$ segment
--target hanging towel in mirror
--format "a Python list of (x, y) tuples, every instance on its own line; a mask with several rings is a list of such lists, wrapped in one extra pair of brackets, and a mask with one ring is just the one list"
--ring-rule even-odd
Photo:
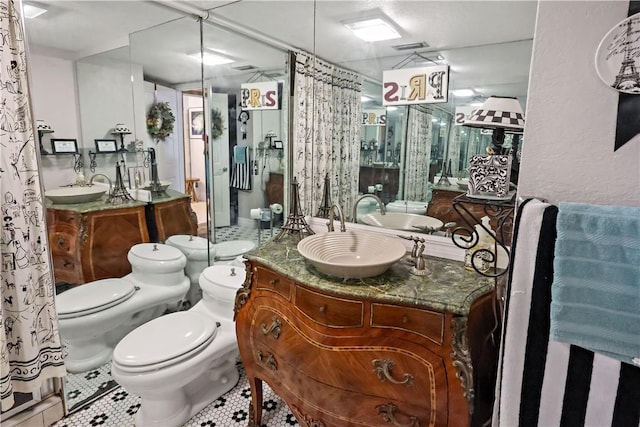
[(557, 227), (557, 242), (555, 250), (554, 275), (551, 311), (551, 339), (581, 346), (628, 363), (640, 359), (640, 208), (624, 206), (600, 206), (576, 203), (560, 203)]
[(248, 163), (248, 147), (246, 146), (240, 146), (236, 145), (235, 147), (234, 145), (234, 162), (237, 164), (243, 164)]
[(234, 148), (234, 158), (230, 186), (232, 188), (236, 188), (242, 190), (251, 190), (251, 163), (249, 160), (249, 147), (245, 146), (236, 146)]

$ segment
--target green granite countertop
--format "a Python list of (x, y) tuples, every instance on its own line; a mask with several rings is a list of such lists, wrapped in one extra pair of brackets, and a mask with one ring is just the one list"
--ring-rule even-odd
[(423, 276), (417, 276), (410, 273), (409, 254), (395, 264), (384, 274), (373, 278), (343, 280), (324, 275), (307, 264), (296, 248), (298, 242), (286, 235), (279, 243), (271, 240), (259, 248), (246, 255), (249, 260), (256, 261), (295, 281), (328, 292), (349, 297), (375, 299), (379, 301), (408, 304), (461, 315), (467, 315), (473, 302), (479, 297), (493, 289), (494, 279), (481, 276), (474, 271), (466, 270), (462, 262), (432, 257), (425, 257), (426, 267), (430, 274)]
[(188, 195), (171, 189), (166, 190), (166, 195), (154, 195), (151, 202), (147, 202), (136, 200), (128, 201), (118, 204), (106, 203), (109, 194), (106, 194), (96, 201), (76, 204), (55, 204), (45, 197), (46, 201), (46, 208), (71, 211), (81, 213), (85, 213), (97, 211), (135, 207), (144, 206), (148, 204), (160, 203), (188, 197)]

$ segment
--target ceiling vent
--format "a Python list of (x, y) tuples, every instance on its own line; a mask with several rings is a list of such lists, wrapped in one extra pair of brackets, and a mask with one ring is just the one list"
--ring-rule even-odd
[(252, 65), (248, 64), (246, 65), (242, 65), (234, 66), (230, 67), (235, 70), (242, 71), (247, 71), (256, 69), (258, 68)]
[(397, 45), (392, 46), (392, 48), (398, 51), (415, 50), (423, 48), (429, 47), (428, 43), (424, 42), (415, 42), (413, 43), (409, 43)]

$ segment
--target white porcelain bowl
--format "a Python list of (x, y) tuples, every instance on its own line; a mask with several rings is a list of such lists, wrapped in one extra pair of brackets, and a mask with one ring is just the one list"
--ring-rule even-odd
[(379, 227), (401, 230), (418, 232), (419, 231), (434, 231), (438, 230), (443, 226), (443, 222), (439, 219), (423, 215), (410, 214), (404, 213), (389, 212), (384, 215), (378, 213), (368, 214), (362, 217), (361, 221), (366, 224)]
[(410, 201), (402, 200), (397, 200), (386, 204), (386, 212), (393, 212), (408, 213), (413, 214), (422, 215), (426, 214), (428, 206), (427, 202)]
[(406, 254), (406, 249), (404, 245), (398, 238), (375, 233), (347, 231), (348, 232), (330, 232), (318, 234), (307, 237), (298, 243), (297, 248), (300, 254), (320, 272), (328, 275), (345, 279), (373, 277), (383, 273)]
[(62, 187), (45, 191), (45, 197), (49, 198), (54, 204), (74, 204), (91, 202), (99, 199), (106, 193), (107, 189), (100, 186), (77, 186), (72, 187)]

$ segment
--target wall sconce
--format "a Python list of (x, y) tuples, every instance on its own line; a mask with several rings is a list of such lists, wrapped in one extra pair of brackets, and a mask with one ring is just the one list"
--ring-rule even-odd
[(505, 135), (505, 131), (510, 131), (514, 133), (523, 133), (525, 121), (523, 111), (517, 98), (509, 97), (491, 96), (478, 108), (474, 112), (469, 119), (464, 122), (465, 126), (475, 127), (489, 129), (493, 129), (493, 133), (492, 142), (494, 146), (495, 154), (504, 154), (503, 146)]
[(47, 123), (43, 120), (36, 120), (38, 139), (39, 140), (40, 154), (44, 155), (48, 155), (49, 153), (44, 148), (42, 141), (43, 135), (47, 133), (53, 133), (54, 131), (48, 123)]
[(130, 129), (123, 124), (120, 123), (115, 125), (112, 132), (111, 133), (120, 137), (121, 147), (117, 150), (121, 152), (126, 152), (127, 150), (124, 146), (124, 135), (130, 134), (132, 133)]

